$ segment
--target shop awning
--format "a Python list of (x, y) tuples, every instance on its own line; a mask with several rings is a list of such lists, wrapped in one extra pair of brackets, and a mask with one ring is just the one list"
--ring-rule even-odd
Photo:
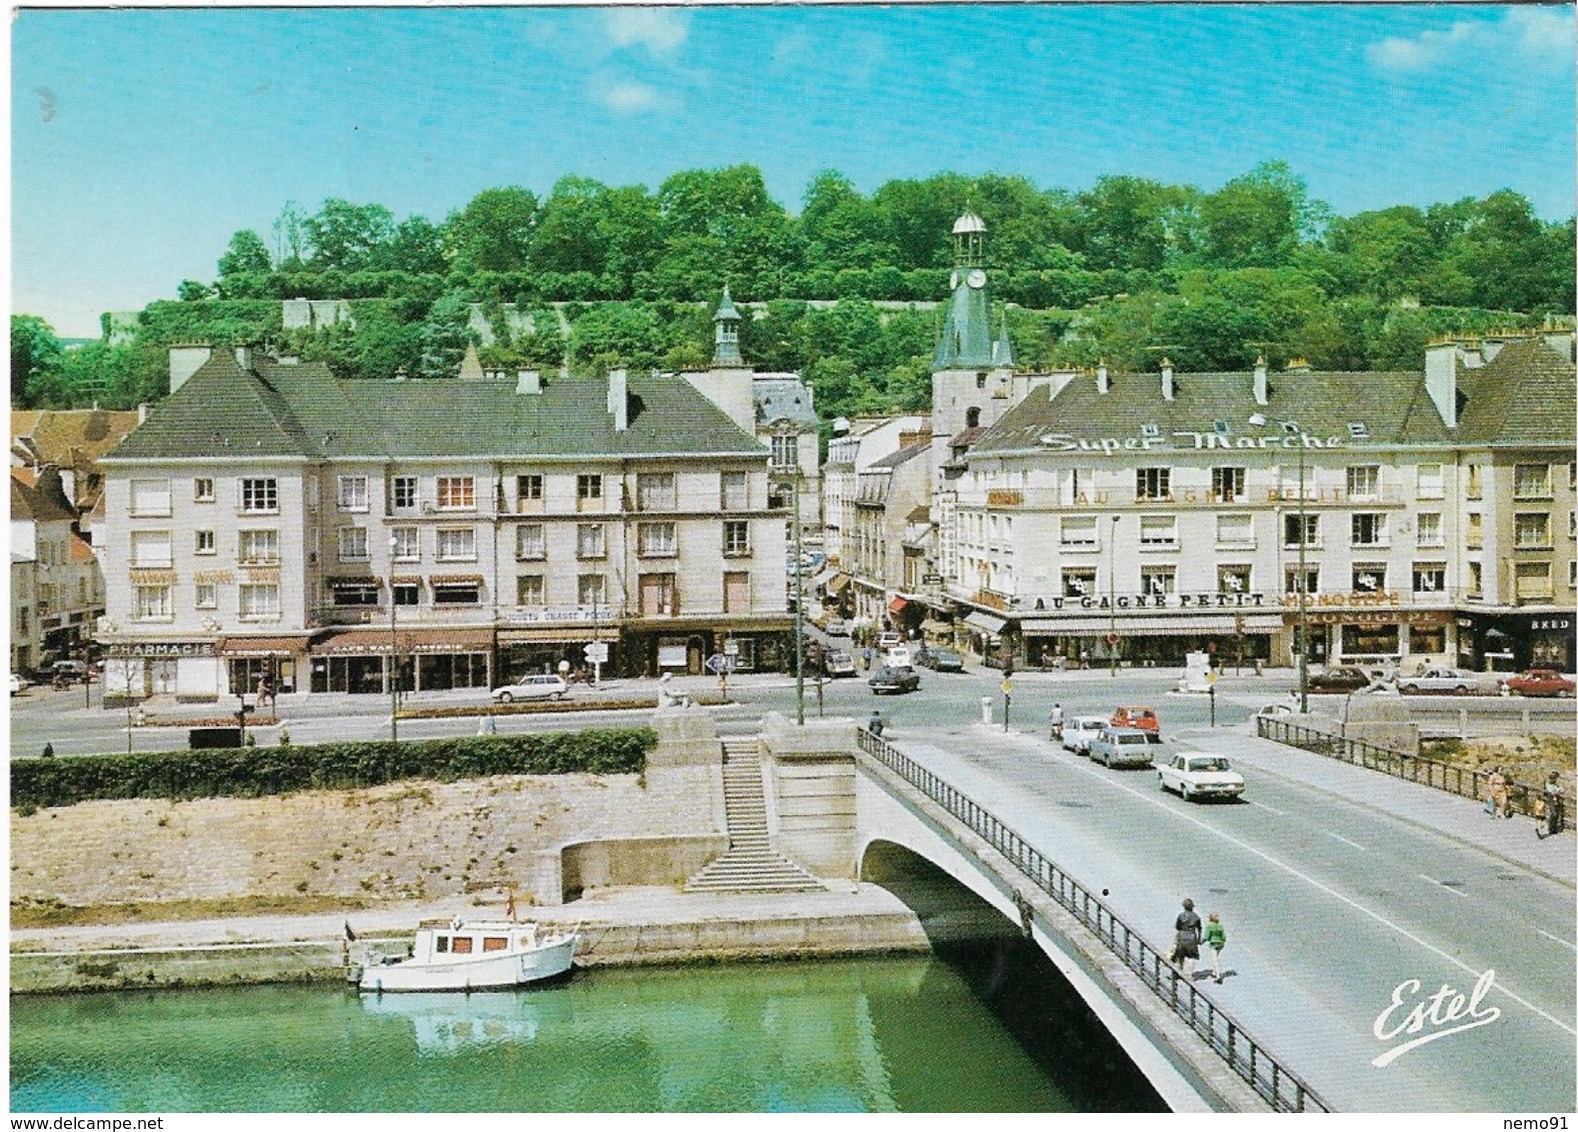
[(823, 570), (814, 576), (811, 581), (813, 586), (819, 587), (826, 586), (830, 580), (838, 576), (839, 571), (835, 568), (829, 568)]
[(979, 611), (973, 611), (965, 617), (965, 623), (994, 636), (1000, 635), (1003, 629), (1008, 623), (1005, 619)]
[(498, 633), (498, 642), (501, 647), (522, 644), (588, 644), (592, 639), (590, 627), (584, 626), (563, 626), (513, 629), (500, 629)]
[(930, 633), (947, 633), (952, 631), (953, 627), (952, 623), (931, 619), (927, 619), (922, 622), (920, 627), (922, 631)]
[[(407, 628), (400, 626), (395, 633), (397, 650), (402, 653), (438, 653), (492, 651), (494, 640), (493, 628)], [(379, 655), (389, 653), (390, 635), (388, 630), (357, 629), (332, 633), (312, 645), (310, 651), (314, 655)]]
[(485, 579), (479, 574), (456, 574), (454, 575), (433, 575), (430, 580), (433, 585), (459, 585), (472, 584), (481, 585)]
[(901, 613), (909, 603), (903, 596), (895, 596), (889, 601), (888, 606), (890, 613)]
[(835, 574), (835, 575), (826, 585), (826, 590), (828, 594), (833, 595), (839, 594), (849, 585), (851, 580), (847, 574)]
[[(1212, 636), (1235, 635), (1238, 630), (1233, 614), (1212, 614), (1199, 616), (1160, 616), (1117, 618), (1115, 625), (1107, 618), (1061, 619), (1027, 619), (1022, 624), (1022, 632), (1028, 636), (1104, 636), (1114, 631), (1120, 636)], [(1263, 634), (1281, 631), (1284, 627), (1281, 614), (1262, 614), (1244, 616), (1244, 633), (1249, 634)]]
[(233, 637), (222, 639), (216, 650), (219, 655), (239, 657), (246, 656), (268, 656), (301, 654), (307, 651), (308, 642), (304, 637)]

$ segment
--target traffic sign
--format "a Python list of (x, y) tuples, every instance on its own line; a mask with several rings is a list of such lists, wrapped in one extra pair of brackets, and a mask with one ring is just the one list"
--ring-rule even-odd
[(730, 639), (725, 641), (723, 648), (723, 652), (726, 656), (733, 657), (737, 657), (739, 650), (739, 644), (736, 640)]
[(734, 658), (723, 654), (712, 654), (705, 663), (705, 667), (714, 674), (721, 675), (733, 670), (734, 665)]
[(1214, 685), (1218, 680), (1218, 673), (1214, 671), (1208, 673), (1206, 678), (1209, 685)]
[(1012, 693), (1013, 689), (1013, 684), (1010, 678), (1002, 681), (1000, 687), (1004, 695), (1008, 695)]
[(924, 574), (922, 578), (923, 584), (928, 585), (938, 585), (942, 583), (943, 579), (942, 575), (938, 574)]
[(584, 646), (585, 659), (589, 662), (599, 664), (608, 662), (608, 642), (591, 642)]

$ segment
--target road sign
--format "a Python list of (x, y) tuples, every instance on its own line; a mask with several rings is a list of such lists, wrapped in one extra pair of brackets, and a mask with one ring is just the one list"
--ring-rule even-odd
[(938, 574), (924, 574), (922, 580), (924, 585), (938, 585), (942, 583), (943, 579), (942, 575)]
[(1206, 679), (1209, 685), (1214, 685), (1218, 680), (1218, 673), (1213, 671), (1208, 673)]
[(734, 658), (723, 654), (712, 654), (705, 663), (705, 667), (711, 672), (717, 675), (722, 675), (732, 670), (734, 666)]
[(608, 642), (591, 642), (584, 646), (585, 659), (589, 662), (599, 664), (608, 663)]
[(1002, 681), (1000, 687), (1004, 695), (1010, 695), (1013, 690), (1013, 684), (1010, 678)]
[(1107, 634), (1106, 641), (1109, 645), (1115, 645), (1119, 644), (1121, 639), (1119, 635), (1115, 633)]
[(739, 650), (739, 644), (736, 640), (730, 639), (724, 643), (723, 652), (726, 656), (733, 657), (737, 657)]

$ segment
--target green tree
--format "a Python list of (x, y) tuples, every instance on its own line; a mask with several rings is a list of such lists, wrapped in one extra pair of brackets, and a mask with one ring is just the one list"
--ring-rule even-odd
[(1327, 218), (1326, 205), (1309, 199), (1305, 182), (1280, 161), (1267, 161), (1201, 199), (1199, 209), (1207, 260), (1213, 265), (1226, 268), (1283, 266), (1290, 262), (1301, 241), (1321, 235)]
[(35, 404), (35, 386), (41, 385), (47, 375), (58, 371), (62, 359), (63, 349), (51, 326), (41, 317), (30, 315), (11, 315), (11, 396), (13, 408), (27, 408)]
[(470, 304), (461, 292), (451, 290), (433, 303), (419, 331), (421, 350), (418, 371), (421, 377), (430, 379), (453, 378), (458, 374), (468, 344), (475, 340), (469, 328)]
[(447, 272), (446, 233), (443, 228), (420, 216), (413, 215), (399, 224), (388, 241), (373, 249), (368, 266), (376, 270), (404, 272), (416, 275), (426, 274), (441, 275)]
[(308, 240), (306, 228), (306, 215), (294, 201), (286, 201), (280, 213), (272, 223), (271, 230), (275, 242), (274, 261), (281, 269), (299, 269), (304, 263), (308, 253)]
[(450, 245), (456, 266), (465, 272), (493, 271), (506, 272), (527, 268), (539, 203), (533, 193), (520, 187), (486, 189), (479, 193), (459, 212), (451, 215), (447, 223)]
[(217, 262), (219, 277), (224, 278), (247, 274), (267, 273), (272, 269), (268, 250), (261, 237), (253, 230), (240, 230), (232, 236), (224, 253)]
[(1169, 186), (1153, 180), (1129, 176), (1104, 176), (1077, 198), (1078, 213), (1073, 222), (1071, 247), (1081, 253), (1092, 268), (1161, 270), (1165, 265), (1187, 261), (1197, 253), (1200, 241), (1199, 220), (1200, 193), (1191, 186)]
[(395, 228), (392, 213), (386, 207), (376, 204), (357, 205), (339, 198), (328, 198), (318, 213), (303, 220), (302, 224), (311, 252), (313, 266), (319, 270), (337, 268), (347, 271), (361, 270), (372, 266), (380, 249), (392, 240)]

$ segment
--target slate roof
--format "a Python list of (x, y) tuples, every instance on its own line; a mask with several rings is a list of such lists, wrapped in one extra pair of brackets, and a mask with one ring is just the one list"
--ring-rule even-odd
[(755, 374), (752, 385), (757, 422), (768, 423), (780, 420), (787, 420), (796, 425), (813, 428), (819, 424), (812, 402), (812, 393), (795, 374)]
[(900, 449), (869, 464), (867, 470), (896, 468), (912, 459), (929, 451), (929, 445), (920, 444)]
[[(995, 423), (971, 449), (972, 456), (1043, 448), (1042, 437), (1052, 433), (1077, 439), (1142, 438), (1150, 425), (1162, 441), (1174, 444), (1176, 431), (1215, 435), (1215, 421), (1226, 421), (1229, 437), (1281, 435), (1280, 422), (1296, 421), (1308, 435), (1340, 437), (1346, 446), (1452, 443), (1453, 439), (1426, 392), (1423, 372), (1285, 372), (1270, 374), (1267, 405), (1256, 404), (1253, 373), (1176, 373), (1173, 401), (1163, 400), (1159, 373), (1113, 374), (1108, 394), (1099, 393), (1095, 376), (1079, 375), (1051, 397), (1051, 386), (1039, 387)], [(1369, 435), (1362, 439), (1350, 437), (1349, 423), (1363, 423)], [(1257, 412), (1267, 423), (1255, 426), (1249, 420)]]
[(1468, 395), (1456, 433), (1460, 443), (1528, 446), (1562, 444), (1571, 447), (1578, 439), (1574, 408), (1578, 403), (1578, 368), (1540, 339), (1508, 342), (1489, 363), (1477, 369), (1459, 369), (1459, 389)]
[(218, 351), (180, 387), (150, 412), (148, 419), (111, 453), (111, 459), (242, 458), (249, 456), (293, 456), (305, 458), (636, 456), (666, 454), (762, 456), (766, 449), (681, 377), (629, 376), (629, 429), (616, 431), (607, 408), (607, 385), (602, 379), (548, 379), (539, 394), (517, 394), (514, 383), (443, 380), (382, 381), (337, 379), (322, 363), (280, 364), (262, 359), (244, 370), (229, 351)]
[(933, 371), (955, 369), (988, 368), (994, 365), (997, 352), (991, 336), (986, 288), (971, 287), (966, 281), (967, 271), (960, 270), (957, 283), (949, 300), (932, 365)]

